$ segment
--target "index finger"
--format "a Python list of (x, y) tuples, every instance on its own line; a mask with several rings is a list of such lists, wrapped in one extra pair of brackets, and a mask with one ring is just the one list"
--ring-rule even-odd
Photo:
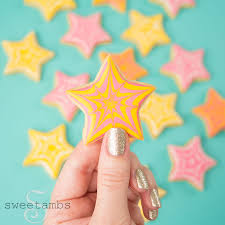
[(87, 191), (90, 182), (92, 177), (93, 172), (96, 168), (98, 164), (100, 150), (101, 148), (101, 142), (99, 141), (92, 144), (85, 145), (81, 141), (77, 146), (68, 159), (65, 164), (61, 172), (54, 188), (52, 196), (52, 200), (63, 200), (77, 198), (82, 197)]

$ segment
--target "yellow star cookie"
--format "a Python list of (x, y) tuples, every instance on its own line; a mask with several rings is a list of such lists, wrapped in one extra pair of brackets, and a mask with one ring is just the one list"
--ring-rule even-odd
[(45, 133), (34, 130), (29, 130), (29, 135), (31, 143), (32, 148), (31, 151), (24, 161), (24, 166), (33, 165), (41, 165), (45, 168), (52, 178), (56, 178), (58, 175), (61, 168), (62, 164), (65, 160), (72, 152), (75, 148), (69, 144), (66, 140), (66, 134), (65, 125), (61, 125), (49, 132)]
[(174, 126), (182, 125), (183, 121), (180, 116), (179, 116), (175, 110), (175, 106), (177, 95), (175, 94), (161, 95), (154, 93), (151, 95), (152, 96), (147, 98), (144, 104), (141, 109), (140, 114), (141, 119), (146, 123), (150, 133), (154, 139), (155, 138), (158, 137), (161, 132), (167, 127)]
[(26, 5), (39, 8), (42, 12), (46, 20), (49, 21), (53, 18), (58, 11), (63, 10), (68, 10), (76, 8), (76, 3), (73, 1), (75, 0), (24, 0), (24, 2)]
[(120, 12), (125, 12), (126, 10), (126, 1), (128, 0), (93, 0), (93, 5), (95, 6), (108, 4), (111, 5), (112, 8), (114, 8)]
[(167, 194), (167, 191), (159, 187), (158, 189), (159, 193), (159, 197), (162, 198)]
[(30, 32), (23, 40), (16, 42), (4, 41), (3, 40), (2, 45), (9, 58), (9, 60), (4, 72), (7, 76), (8, 75), (16, 73), (24, 73), (26, 76), (35, 81), (39, 81), (41, 76), (41, 66), (50, 59), (54, 56), (54, 53), (41, 47), (38, 43), (34, 32)]
[(137, 11), (131, 9), (130, 13), (131, 27), (126, 30), (122, 35), (122, 38), (126, 40), (130, 41), (136, 44), (142, 55), (145, 56), (151, 51), (154, 46), (162, 44), (168, 44), (170, 41), (170, 39), (163, 29), (163, 18), (162, 14), (160, 14), (152, 16), (145, 16)]

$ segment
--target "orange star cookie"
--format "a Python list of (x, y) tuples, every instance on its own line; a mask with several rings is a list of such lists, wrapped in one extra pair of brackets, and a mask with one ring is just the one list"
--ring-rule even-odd
[(113, 60), (117, 65), (125, 77), (126, 78), (131, 80), (135, 80), (144, 77), (149, 72), (142, 67), (137, 64), (135, 60), (134, 51), (132, 48), (129, 48), (124, 51), (118, 54), (109, 53), (105, 52), (100, 52), (100, 54), (99, 55), (102, 62), (104, 61), (108, 54), (110, 54)]
[(61, 125), (50, 132), (44, 133), (34, 130), (29, 130), (29, 135), (31, 143), (32, 148), (30, 153), (29, 154), (25, 159), (23, 164), (24, 166), (33, 165), (41, 165), (45, 168), (52, 178), (56, 178), (58, 175), (61, 168), (62, 164), (72, 152), (75, 148), (69, 144), (66, 140), (66, 134), (65, 125)]
[(76, 4), (74, 0), (24, 0), (24, 2), (26, 5), (39, 8), (42, 12), (46, 20), (49, 21), (53, 18), (58, 11), (64, 10), (68, 10), (76, 8)]
[(181, 118), (175, 110), (175, 106), (177, 95), (175, 94), (161, 95), (154, 93), (152, 95), (147, 98), (141, 109), (140, 114), (141, 119), (145, 122), (152, 137), (154, 138), (158, 137), (163, 130), (167, 127), (182, 125), (183, 124), (183, 120)]
[(151, 51), (153, 47), (157, 45), (168, 44), (170, 41), (170, 39), (163, 29), (163, 18), (162, 14), (160, 14), (152, 16), (145, 16), (137, 11), (131, 9), (130, 13), (131, 27), (126, 30), (122, 35), (122, 38), (126, 40), (130, 41), (137, 45), (138, 48), (140, 52), (143, 56), (145, 56)]
[(126, 1), (128, 0), (93, 0), (93, 5), (95, 6), (104, 5), (108, 4), (109, 5), (113, 8), (114, 8), (120, 12), (125, 12), (126, 10)]
[(41, 66), (50, 59), (54, 56), (54, 53), (41, 47), (38, 43), (36, 39), (36, 36), (34, 32), (30, 32), (24, 39), (24, 40), (16, 42), (4, 41), (3, 40), (2, 45), (8, 56), (9, 57), (9, 61), (5, 69), (4, 74), (8, 75), (16, 73), (24, 73), (26, 76), (35, 81), (40, 81), (41, 73)]
[(225, 99), (218, 94), (215, 90), (211, 88), (208, 92), (206, 101), (204, 104), (194, 108), (193, 113), (200, 117), (205, 123), (206, 129), (209, 137), (213, 137), (214, 136), (221, 131), (225, 129)]

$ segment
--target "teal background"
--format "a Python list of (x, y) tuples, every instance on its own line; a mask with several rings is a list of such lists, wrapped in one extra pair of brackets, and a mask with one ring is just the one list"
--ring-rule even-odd
[[(44, 132), (50, 130), (63, 123), (66, 124), (68, 141), (74, 146), (81, 140), (84, 117), (80, 111), (71, 123), (67, 123), (56, 108), (43, 105), (40, 100), (53, 88), (54, 73), (59, 70), (70, 75), (75, 75), (86, 72), (90, 74), (93, 81), (100, 66), (98, 54), (101, 50), (119, 52), (130, 46), (135, 47), (136, 57), (139, 64), (148, 69), (150, 75), (140, 80), (157, 86), (157, 93), (177, 93), (178, 97), (176, 109), (184, 120), (184, 126), (166, 129), (156, 140), (152, 140), (144, 123), (143, 127), (145, 140), (133, 143), (131, 148), (139, 157), (143, 164), (147, 164), (152, 170), (159, 185), (169, 193), (163, 198), (159, 218), (152, 224), (169, 225), (201, 225), (224, 224), (225, 217), (224, 208), (225, 193), (224, 189), (225, 185), (225, 132), (222, 132), (212, 139), (207, 138), (203, 124), (198, 118), (191, 113), (192, 108), (204, 102), (208, 87), (214, 87), (221, 95), (225, 97), (225, 1), (196, 0), (197, 5), (194, 9), (182, 10), (176, 19), (172, 20), (166, 15), (162, 8), (145, 0), (129, 0), (126, 14), (121, 14), (108, 7), (92, 7), (91, 0), (76, 0), (78, 8), (73, 11), (84, 16), (100, 11), (103, 15), (102, 20), (104, 27), (113, 38), (113, 43), (97, 47), (90, 60), (86, 60), (76, 48), (60, 44), (60, 39), (68, 29), (68, 25), (66, 17), (67, 12), (59, 12), (51, 22), (46, 22), (39, 11), (34, 8), (24, 6), (22, 0), (0, 0), (0, 41), (5, 40), (17, 41), (22, 39), (31, 31), (35, 31), (41, 45), (55, 52), (55, 57), (43, 67), (42, 78), (40, 83), (33, 82), (23, 75), (9, 76), (4, 76), (3, 72), (7, 59), (1, 45), (0, 50), (0, 150), (1, 154), (0, 161), (0, 220), (2, 225), (23, 224), (29, 224), (23, 217), (24, 210), (12, 209), (8, 210), (4, 208), (5, 202), (26, 202), (25, 195), (32, 190), (39, 190), (46, 193), (42, 195), (33, 195), (32, 200), (48, 199), (55, 183), (41, 167), (31, 167), (23, 168), (22, 163), (30, 149), (29, 141), (27, 132), (29, 128), (36, 129)], [(211, 80), (208, 82), (194, 83), (186, 94), (180, 94), (178, 89), (173, 80), (159, 73), (160, 67), (169, 60), (170, 45), (157, 47), (145, 58), (141, 57), (134, 45), (120, 39), (120, 35), (129, 25), (128, 13), (129, 9), (135, 9), (147, 15), (153, 15), (159, 13), (164, 13), (164, 26), (173, 43), (179, 44), (185, 48), (191, 50), (205, 48), (205, 64), (211, 75)], [(201, 136), (205, 152), (218, 161), (218, 165), (207, 173), (205, 181), (205, 188), (204, 192), (199, 192), (186, 182), (180, 182), (172, 183), (168, 182), (168, 176), (171, 166), (167, 150), (167, 144), (183, 145), (195, 135)]]

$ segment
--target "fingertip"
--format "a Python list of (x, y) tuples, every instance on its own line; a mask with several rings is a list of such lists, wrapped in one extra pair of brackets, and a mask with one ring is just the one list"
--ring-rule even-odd
[(107, 131), (103, 138), (102, 149), (102, 153), (106, 153), (106, 156), (111, 157), (125, 157), (129, 155), (129, 140), (126, 131), (121, 128), (112, 128), (108, 131)]
[(133, 189), (139, 193), (143, 193), (147, 191), (149, 189), (149, 185), (148, 180), (146, 174), (145, 176), (144, 168), (137, 157), (134, 153), (131, 153), (131, 174), (130, 185), (132, 188)]
[(75, 149), (75, 150), (80, 151), (97, 151), (99, 150), (100, 152), (102, 141), (103, 140), (99, 140), (95, 142), (87, 144), (84, 143), (83, 140), (80, 142), (79, 142)]

